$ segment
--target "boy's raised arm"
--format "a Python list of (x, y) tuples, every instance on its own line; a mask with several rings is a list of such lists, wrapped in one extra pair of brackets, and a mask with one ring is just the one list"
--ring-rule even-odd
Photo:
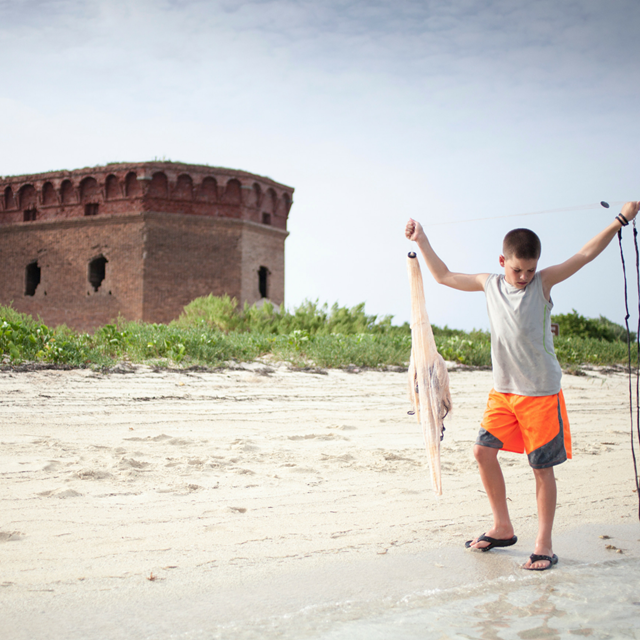
[(416, 242), (419, 247), (431, 274), (438, 283), (463, 291), (483, 291), (485, 283), (489, 274), (466, 274), (451, 272), (446, 265), (437, 255), (432, 248), (426, 235), (420, 223), (410, 218), (405, 228), (405, 234), (408, 239)]
[[(614, 219), (607, 227), (588, 242), (573, 256), (561, 264), (548, 267), (540, 271), (544, 295), (548, 298), (552, 287), (574, 275), (577, 271), (597, 257), (608, 245), (622, 226), (618, 219)], [(640, 201), (632, 201), (625, 204), (622, 209), (622, 214), (629, 222), (637, 216), (640, 206)]]

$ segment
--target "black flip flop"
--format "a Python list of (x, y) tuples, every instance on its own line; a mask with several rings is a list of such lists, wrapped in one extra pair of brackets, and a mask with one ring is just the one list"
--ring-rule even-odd
[[(473, 549), (476, 549), (484, 552), (488, 551), (493, 548), (498, 547), (508, 547), (514, 545), (517, 541), (517, 536), (514, 535), (511, 539), (498, 539), (482, 534), (475, 542), (479, 542), (481, 541), (490, 543), (486, 547), (478, 548), (474, 547)], [(473, 544), (474, 540), (470, 540), (465, 542), (465, 548), (471, 548), (471, 544)]]
[(541, 568), (525, 567), (521, 567), (526, 570), (537, 571), (544, 571), (549, 569), (558, 563), (558, 556), (555, 554), (552, 556), (533, 554), (530, 557), (531, 562), (534, 563), (540, 561), (548, 561), (549, 565)]

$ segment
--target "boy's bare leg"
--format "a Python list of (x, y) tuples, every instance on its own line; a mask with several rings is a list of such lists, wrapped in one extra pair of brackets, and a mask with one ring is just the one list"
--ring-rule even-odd
[[(514, 530), (509, 515), (506, 496), (506, 488), (503, 475), (497, 457), (499, 450), (490, 447), (474, 445), (474, 454), (478, 463), (481, 479), (489, 500), (494, 520), (494, 526), (484, 534), (497, 539), (511, 539), (514, 535)], [(480, 549), (490, 544), (484, 541), (475, 541), (469, 546)]]
[[(556, 507), (557, 493), (556, 482), (553, 467), (541, 469), (533, 469), (536, 482), (536, 496), (538, 512), (538, 534), (536, 540), (534, 554), (553, 557), (552, 544), (552, 530)], [(543, 560), (533, 563), (528, 559), (523, 568), (543, 569), (549, 566), (550, 562)]]

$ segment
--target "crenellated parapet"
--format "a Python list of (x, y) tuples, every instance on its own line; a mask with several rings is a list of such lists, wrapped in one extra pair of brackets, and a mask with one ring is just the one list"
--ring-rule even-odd
[(103, 166), (67, 171), (58, 171), (0, 178), (0, 224), (10, 224), (98, 216), (129, 215), (137, 213), (152, 212), (231, 218), (248, 221), (286, 230), (294, 189), (265, 177), (238, 170), (173, 162), (155, 161), (140, 163), (114, 163)]

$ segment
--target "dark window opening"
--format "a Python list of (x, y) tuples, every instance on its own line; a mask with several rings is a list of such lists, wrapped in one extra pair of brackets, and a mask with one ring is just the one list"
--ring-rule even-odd
[(23, 221), (27, 222), (30, 221), (35, 221), (37, 217), (37, 211), (35, 208), (32, 208), (24, 210), (23, 215)]
[(259, 288), (260, 298), (268, 298), (268, 281), (269, 271), (267, 267), (261, 266), (258, 271)]
[(85, 203), (84, 214), (86, 216), (93, 216), (98, 215), (99, 204), (97, 203), (87, 203), (86, 205)]
[(266, 212), (263, 212), (262, 215), (262, 223), (266, 225), (271, 225), (271, 214)]
[(25, 296), (34, 296), (37, 288), (40, 283), (41, 277), (41, 270), (38, 265), (37, 260), (27, 265), (26, 270), (26, 277)]
[(107, 259), (102, 256), (100, 256), (90, 261), (89, 266), (89, 272), (88, 279), (95, 292), (97, 292), (105, 278)]

